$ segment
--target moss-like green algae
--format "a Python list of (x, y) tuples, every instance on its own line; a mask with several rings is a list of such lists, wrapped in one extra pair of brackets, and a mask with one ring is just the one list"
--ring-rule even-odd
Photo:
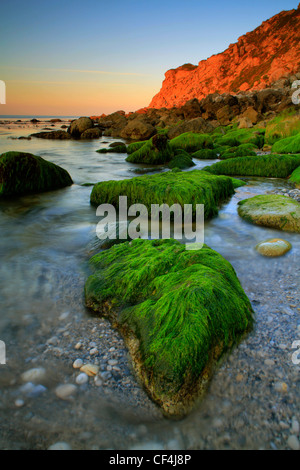
[(86, 305), (101, 314), (107, 315), (112, 322), (123, 334), (130, 350), (137, 373), (152, 399), (160, 405), (165, 413), (170, 416), (181, 416), (189, 410), (197, 396), (204, 392), (216, 361), (252, 327), (253, 318), (251, 305), (242, 288), (230, 263), (215, 251), (205, 245), (201, 250), (191, 251), (186, 250), (184, 245), (174, 240), (136, 240), (113, 246), (107, 251), (100, 253), (91, 259), (91, 266), (94, 272), (87, 281), (85, 288)]

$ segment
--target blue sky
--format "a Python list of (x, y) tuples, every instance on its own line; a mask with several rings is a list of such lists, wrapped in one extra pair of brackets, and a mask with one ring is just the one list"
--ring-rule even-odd
[[(196, 64), (201, 60), (224, 50), (240, 36), (260, 25), (265, 20), (281, 11), (297, 8), (298, 1), (279, 0), (243, 2), (234, 0), (209, 2), (189, 0), (183, 1), (156, 1), (117, 0), (103, 1), (53, 0), (49, 2), (31, 0), (25, 1), (11, 0), (1, 5), (0, 51), (0, 79), (5, 80), (7, 85), (7, 103), (5, 111), (0, 107), (0, 114), (27, 114), (38, 112), (47, 114), (55, 111), (62, 114), (81, 114), (86, 109), (86, 114), (109, 112), (119, 109), (132, 110), (148, 105), (153, 95), (159, 91), (166, 70), (177, 67), (188, 62)], [(87, 89), (94, 95), (95, 101), (87, 93)]]

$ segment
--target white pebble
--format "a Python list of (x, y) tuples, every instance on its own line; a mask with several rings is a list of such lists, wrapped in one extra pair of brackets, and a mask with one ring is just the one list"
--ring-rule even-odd
[(64, 442), (57, 442), (49, 447), (48, 450), (72, 450), (71, 446), (68, 443)]
[(22, 374), (21, 377), (24, 383), (25, 382), (32, 382), (34, 383), (42, 381), (45, 377), (46, 373), (46, 371), (44, 368), (40, 367), (41, 368), (34, 368), (30, 369)]
[(75, 345), (75, 349), (77, 350), (81, 349), (82, 345), (82, 344), (83, 343), (79, 342)]
[(57, 397), (63, 400), (65, 400), (71, 397), (76, 392), (77, 388), (75, 385), (71, 384), (62, 384), (64, 385), (60, 385), (55, 389), (55, 393)]
[(15, 402), (15, 406), (19, 408), (20, 407), (24, 406), (25, 403), (24, 402), (22, 399), (16, 399)]
[(97, 348), (92, 348), (89, 353), (91, 355), (99, 354), (97, 353), (99, 352)]
[(300, 430), (300, 428), (298, 420), (295, 418), (293, 418), (292, 421), (292, 425), (291, 430), (293, 434), (298, 435)]
[(294, 435), (290, 435), (287, 441), (287, 445), (293, 450), (299, 450), (300, 448), (300, 444), (298, 438)]
[(84, 373), (79, 374), (76, 378), (76, 382), (79, 386), (80, 385), (84, 384), (88, 382), (88, 375)]
[(114, 366), (118, 364), (118, 361), (113, 359), (109, 360), (108, 359), (108, 363), (110, 366)]
[(83, 365), (83, 361), (80, 359), (76, 359), (73, 363), (73, 368), (78, 369), (80, 369)]

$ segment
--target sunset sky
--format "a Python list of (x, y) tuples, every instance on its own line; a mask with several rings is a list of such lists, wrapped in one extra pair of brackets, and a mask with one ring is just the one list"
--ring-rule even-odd
[(108, 1), (96, 0), (77, 1), (66, 0), (46, 2), (39, 0), (11, 0), (1, 4), (0, 55), (0, 79), (5, 81), (7, 90), (6, 105), (0, 105), (0, 115), (68, 115), (73, 116), (106, 114), (117, 110), (134, 111), (149, 104), (152, 98), (159, 90), (166, 71), (188, 62), (196, 64), (212, 55), (223, 51), (240, 36), (260, 25), (263, 21), (280, 12), (297, 8), (299, 1), (275, 0), (243, 2), (234, 0), (222, 1), (169, 0), (161, 1), (129, 0), (125, 1), (113, 0)]

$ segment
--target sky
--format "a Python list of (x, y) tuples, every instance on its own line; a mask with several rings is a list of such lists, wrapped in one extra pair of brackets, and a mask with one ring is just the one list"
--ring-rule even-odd
[(232, 0), (223, 1), (179, 0), (128, 0), (124, 1), (116, 0), (51, 0), (51, 2), (38, 0), (10, 0), (6, 2), (2, 0), (0, 6), (0, 79), (6, 83), (6, 105), (0, 104), (0, 115), (19, 115), (84, 116), (107, 114), (118, 110), (133, 111), (148, 105), (153, 97), (160, 89), (166, 70), (188, 63), (196, 64), (200, 61), (223, 51), (243, 34), (254, 29), (264, 21), (283, 10), (296, 9), (300, 0), (254, 0), (247, 2)]

